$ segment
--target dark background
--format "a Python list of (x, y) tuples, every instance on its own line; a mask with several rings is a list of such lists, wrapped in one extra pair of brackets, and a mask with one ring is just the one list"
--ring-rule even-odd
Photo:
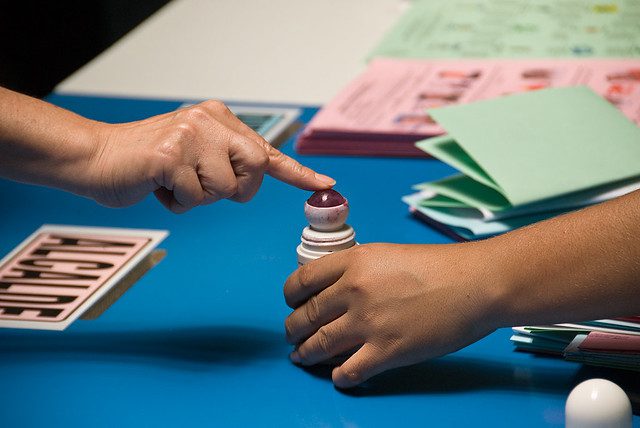
[(168, 0), (41, 0), (20, 0), (14, 1), (0, 0), (0, 85), (20, 92), (39, 97), (47, 95), (57, 84), (107, 48), (149, 16), (170, 1)]

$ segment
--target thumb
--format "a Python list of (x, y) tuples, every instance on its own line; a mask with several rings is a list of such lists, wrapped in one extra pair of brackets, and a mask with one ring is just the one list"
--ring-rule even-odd
[(325, 175), (320, 174), (301, 164), (292, 158), (284, 154), (267, 143), (263, 145), (269, 158), (269, 163), (266, 172), (273, 177), (288, 184), (292, 185), (305, 190), (319, 190), (331, 188), (336, 183), (334, 179)]
[(339, 388), (349, 388), (354, 387), (374, 376), (388, 369), (387, 366), (385, 355), (380, 348), (370, 343), (365, 343), (362, 347), (340, 366), (335, 368), (332, 373), (332, 379), (335, 386)]

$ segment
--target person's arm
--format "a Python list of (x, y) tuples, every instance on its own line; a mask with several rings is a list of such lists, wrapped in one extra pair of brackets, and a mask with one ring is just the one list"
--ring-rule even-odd
[(219, 101), (209, 101), (184, 109), (135, 122), (120, 124), (108, 124), (90, 120), (42, 101), (1, 88), (0, 89), (0, 176), (18, 181), (55, 187), (92, 198), (107, 206), (126, 206), (137, 202), (153, 191), (164, 205), (175, 212), (183, 212), (197, 205), (210, 203), (223, 198), (245, 202), (258, 190), (265, 172), (284, 182), (308, 190), (329, 189), (335, 182), (331, 178), (318, 174), (278, 151), (245, 125)]
[(284, 321), (288, 340), (297, 347), (290, 357), (295, 363), (311, 365), (360, 347), (346, 362), (333, 370), (333, 380), (337, 387), (352, 387), (383, 371), (453, 352), (483, 337), (498, 328), (517, 325), (568, 322), (640, 314), (640, 190), (618, 199), (526, 227), (486, 241), (445, 245), (403, 245), (381, 244), (364, 245), (321, 258), (298, 269), (287, 280), (284, 291), (287, 303), (296, 310)]

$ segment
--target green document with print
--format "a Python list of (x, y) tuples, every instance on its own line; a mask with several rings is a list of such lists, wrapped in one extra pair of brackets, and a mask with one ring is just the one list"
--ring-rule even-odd
[(415, 0), (409, 9), (368, 57), (425, 58), (499, 58), (640, 57), (640, 33), (637, 26), (637, 17), (640, 13), (640, 2), (632, 0), (609, 2), (597, 2), (566, 0), (517, 0), (507, 1), (463, 0)]

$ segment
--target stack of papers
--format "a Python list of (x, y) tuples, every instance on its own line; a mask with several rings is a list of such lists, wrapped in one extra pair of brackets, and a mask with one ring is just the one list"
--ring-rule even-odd
[(458, 169), (460, 174), (440, 180), (415, 185), (418, 192), (403, 199), (415, 214), (460, 239), (479, 239), (505, 232), (564, 212), (610, 199), (640, 189), (640, 129), (609, 103), (586, 87), (547, 89), (462, 105), (430, 110), (430, 114), (449, 134), (416, 143), (417, 147)]
[(510, 94), (555, 87), (586, 85), (615, 105), (630, 119), (640, 125), (640, 60), (477, 60), (415, 60), (379, 58), (371, 62), (367, 70), (353, 81), (317, 114), (302, 133), (296, 143), (297, 152), (305, 154), (332, 154), (406, 156), (426, 156), (414, 143), (422, 139), (443, 134), (444, 130), (427, 111), (429, 109), (493, 98)]
[(640, 371), (640, 316), (625, 318), (607, 319), (571, 324), (560, 324), (548, 326), (526, 326), (513, 328), (514, 334), (511, 339), (517, 350), (522, 351), (552, 355), (561, 356), (568, 360), (580, 362), (585, 364)]

